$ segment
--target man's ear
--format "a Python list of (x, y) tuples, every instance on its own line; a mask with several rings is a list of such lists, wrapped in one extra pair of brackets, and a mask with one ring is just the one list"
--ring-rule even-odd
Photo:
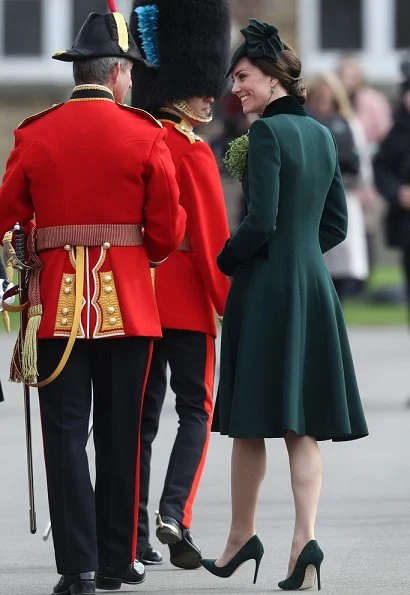
[(111, 75), (112, 82), (114, 86), (117, 84), (121, 68), (119, 63), (117, 63), (112, 70)]

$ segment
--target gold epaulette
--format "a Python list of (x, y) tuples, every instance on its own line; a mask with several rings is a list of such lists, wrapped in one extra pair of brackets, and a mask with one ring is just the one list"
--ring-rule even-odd
[(119, 103), (117, 103), (117, 105), (138, 115), (155, 124), (159, 127), (161, 128), (163, 127), (162, 123), (153, 116), (148, 112), (139, 108), (132, 107), (125, 104)]
[(18, 126), (17, 128), (19, 129), (24, 127), (29, 124), (35, 120), (36, 120), (48, 113), (64, 105), (64, 103), (58, 103), (60, 104), (55, 104), (48, 108), (38, 113), (32, 115), (23, 120)]
[(199, 136), (191, 129), (186, 128), (183, 124), (182, 122), (180, 123), (175, 123), (174, 126), (177, 131), (182, 134), (188, 139), (191, 144), (193, 144), (196, 142), (203, 142), (203, 139)]

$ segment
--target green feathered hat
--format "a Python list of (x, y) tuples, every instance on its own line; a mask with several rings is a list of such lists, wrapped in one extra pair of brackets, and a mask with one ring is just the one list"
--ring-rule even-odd
[(241, 59), (245, 57), (253, 58), (267, 58), (275, 62), (277, 61), (281, 52), (285, 48), (279, 36), (279, 31), (273, 26), (266, 23), (262, 23), (254, 19), (250, 19), (249, 24), (246, 28), (240, 30), (246, 41), (240, 45), (234, 53), (231, 59), (230, 64), (225, 76), (228, 77), (231, 73), (236, 63)]

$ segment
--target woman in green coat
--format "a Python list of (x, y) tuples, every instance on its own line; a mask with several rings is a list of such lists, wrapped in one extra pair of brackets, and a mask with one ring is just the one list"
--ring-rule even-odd
[(317, 440), (345, 441), (364, 437), (368, 432), (363, 412), (341, 307), (321, 254), (345, 240), (347, 228), (347, 209), (334, 140), (329, 130), (308, 116), (302, 106), (306, 98), (299, 59), (292, 48), (282, 42), (275, 28), (252, 19), (243, 33), (245, 41), (234, 54), (229, 71), (234, 82), (232, 91), (241, 100), (244, 113), (255, 113), (261, 116), (250, 128), (249, 135), (233, 144), (227, 157), (227, 165), (242, 178), (247, 210), (245, 218), (218, 256), (218, 267), (233, 280), (223, 320), (220, 381), (213, 429), (234, 438), (232, 457), (232, 522), (226, 548), (218, 560), (203, 560), (202, 565), (216, 576), (227, 577), (245, 560), (255, 559), (255, 582), (264, 547), (255, 534), (255, 517), (258, 493), (266, 468), (265, 437), (284, 437), (288, 452), (296, 515), (287, 579), (278, 584), (284, 590), (312, 588), (317, 576), (320, 589), (320, 569), (323, 553), (315, 540), (314, 528), (321, 484), (321, 459)]

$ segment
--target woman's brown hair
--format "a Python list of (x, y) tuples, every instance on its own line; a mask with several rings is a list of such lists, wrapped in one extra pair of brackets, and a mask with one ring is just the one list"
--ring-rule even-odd
[(299, 58), (294, 49), (288, 44), (283, 41), (284, 49), (280, 52), (278, 60), (274, 62), (270, 59), (265, 57), (250, 59), (250, 61), (262, 71), (266, 75), (276, 78), (288, 94), (295, 97), (303, 105), (306, 101), (306, 90), (305, 85), (301, 76), (301, 63)]

